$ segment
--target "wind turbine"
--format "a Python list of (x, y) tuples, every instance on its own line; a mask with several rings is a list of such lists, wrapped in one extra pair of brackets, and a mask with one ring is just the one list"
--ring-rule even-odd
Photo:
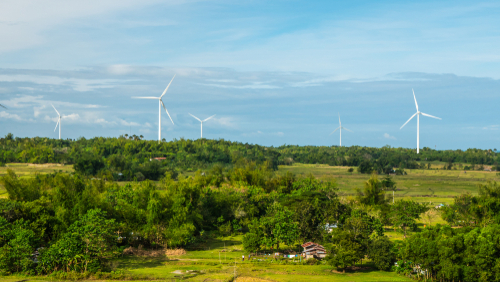
[(210, 116), (210, 117), (203, 120), (201, 120), (195, 116), (189, 113), (190, 115), (196, 119), (201, 122), (201, 140), (203, 137), (203, 122), (205, 122), (214, 117), (216, 115)]
[(164, 104), (162, 100), (162, 98), (166, 93), (170, 85), (175, 77), (175, 74), (174, 76), (164, 91), (160, 97), (133, 97), (131, 98), (138, 99), (158, 99), (159, 101), (159, 123), (158, 138), (158, 142), (161, 142), (161, 107), (163, 106), (172, 123), (173, 124), (174, 124), (173, 120), (172, 120), (170, 115)]
[(51, 104), (54, 109), (58, 115), (58, 119), (54, 130), (54, 133), (57, 128), (59, 125), (59, 141), (61, 138), (61, 116), (60, 114), (52, 104)]
[(1, 104), (0, 103), (0, 107), (3, 107), (1, 108), (8, 109), (6, 107)]
[(339, 117), (339, 127), (336, 129), (331, 133), (330, 134), (330, 135), (337, 131), (338, 130), (340, 130), (340, 146), (342, 146), (341, 143), (341, 130), (344, 129), (350, 132), (352, 132), (352, 131), (344, 127), (342, 127), (340, 118), (340, 114)]
[(412, 90), (415, 102), (417, 112), (413, 115), (410, 118), (400, 129), (402, 129), (413, 117), (417, 116), (417, 155), (419, 152), (419, 116), (422, 115), (433, 118), (441, 120), (441, 118), (437, 117), (424, 113), (420, 112), (418, 106), (414, 92), (413, 88)]

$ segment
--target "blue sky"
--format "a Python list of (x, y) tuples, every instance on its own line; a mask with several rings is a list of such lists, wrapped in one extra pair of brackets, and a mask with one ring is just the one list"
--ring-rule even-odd
[(398, 129), (415, 111), (411, 88), (414, 88), (421, 111), (444, 119), (421, 118), (420, 145), (442, 149), (497, 148), (500, 140), (500, 123), (498, 116), (500, 101), (500, 2), (450, 1), (295, 1), (210, 1), (103, 0), (71, 1), (41, 0), (37, 1), (5, 0), (0, 3), (0, 100), (9, 110), (0, 109), (0, 135), (58, 137), (54, 130), (56, 115), (50, 104), (54, 104), (63, 115), (62, 138), (70, 138), (119, 135), (130, 132), (151, 139), (157, 139), (158, 121), (158, 104), (151, 100), (132, 100), (130, 96), (158, 96), (173, 76), (177, 75), (164, 99), (176, 125), (171, 124), (166, 115), (162, 114), (162, 136), (168, 140), (199, 137), (199, 123), (187, 113), (203, 118), (216, 114), (215, 118), (204, 124), (204, 137), (270, 145), (294, 144), (305, 145), (338, 145), (338, 134), (329, 135), (338, 125), (338, 112), (344, 126), (355, 132), (343, 134), (343, 145), (416, 147), (416, 121), (411, 121), (403, 130)]

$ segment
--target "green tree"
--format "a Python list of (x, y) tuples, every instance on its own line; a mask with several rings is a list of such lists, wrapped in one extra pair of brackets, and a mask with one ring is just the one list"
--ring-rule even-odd
[(264, 229), (264, 238), (265, 242), (264, 245), (271, 246), (275, 244), (279, 250), (279, 244), (283, 243), (289, 246), (291, 246), (297, 241), (299, 233), (297, 223), (293, 221), (293, 212), (278, 203), (274, 203), (268, 210), (266, 216), (261, 218), (261, 222), (260, 224)]
[(368, 253), (369, 258), (373, 261), (376, 267), (381, 270), (385, 270), (385, 271), (389, 270), (396, 260), (396, 256), (393, 251), (394, 244), (390, 241), (388, 237), (384, 236), (379, 236), (369, 244)]
[(345, 269), (349, 266), (354, 266), (355, 263), (364, 257), (363, 249), (361, 245), (357, 241), (353, 234), (347, 231), (339, 230), (333, 235), (335, 245), (331, 249), (329, 254), (327, 255), (326, 260), (331, 266), (338, 268), (340, 267), (345, 274)]
[(362, 193), (361, 190), (357, 189), (357, 198), (360, 203), (368, 205), (382, 205), (388, 203), (385, 197), (385, 193), (383, 183), (378, 178), (376, 174), (373, 174), (367, 182), (366, 180), (363, 191)]
[(401, 200), (396, 202), (391, 207), (391, 216), (393, 224), (398, 227), (402, 229), (404, 234), (404, 238), (406, 238), (408, 228), (415, 230), (417, 226), (416, 220), (420, 218), (420, 215), (429, 209), (423, 204), (409, 200)]

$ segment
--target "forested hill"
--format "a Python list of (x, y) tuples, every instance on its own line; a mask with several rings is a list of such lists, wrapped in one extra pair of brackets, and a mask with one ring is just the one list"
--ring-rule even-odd
[[(353, 146), (349, 147), (325, 146), (298, 146), (286, 145), (278, 147), (269, 147), (222, 140), (187, 140), (183, 139), (166, 142), (149, 141), (141, 140), (138, 136), (113, 138), (98, 137), (90, 139), (80, 138), (76, 140), (61, 140), (37, 137), (33, 138), (19, 138), (9, 134), (0, 140), (0, 163), (18, 162), (29, 163), (62, 163), (75, 164), (75, 169), (88, 175), (95, 175), (98, 171), (106, 170), (114, 174), (120, 174), (126, 179), (133, 178), (135, 173), (140, 172), (139, 178), (158, 179), (166, 170), (177, 171), (192, 171), (209, 168), (215, 165), (225, 166), (237, 164), (239, 162), (253, 162), (257, 164), (267, 163), (270, 168), (277, 169), (278, 165), (288, 165), (294, 163), (324, 164), (346, 166), (354, 166), (367, 165), (380, 172), (385, 172), (395, 167), (402, 168), (419, 168), (425, 165), (424, 161), (443, 161), (449, 163), (467, 163), (475, 165), (491, 165), (498, 169), (499, 154), (495, 150), (485, 150), (475, 149), (438, 151), (423, 147), (419, 155), (412, 149), (384, 147), (380, 148)], [(158, 162), (150, 162), (155, 158), (160, 158)]]

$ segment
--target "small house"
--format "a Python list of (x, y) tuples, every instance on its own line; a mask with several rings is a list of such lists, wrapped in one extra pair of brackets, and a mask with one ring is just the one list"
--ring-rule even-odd
[(308, 242), (301, 245), (304, 249), (302, 253), (302, 256), (306, 259), (312, 258), (321, 259), (326, 257), (327, 253), (324, 247), (323, 246), (313, 242)]

